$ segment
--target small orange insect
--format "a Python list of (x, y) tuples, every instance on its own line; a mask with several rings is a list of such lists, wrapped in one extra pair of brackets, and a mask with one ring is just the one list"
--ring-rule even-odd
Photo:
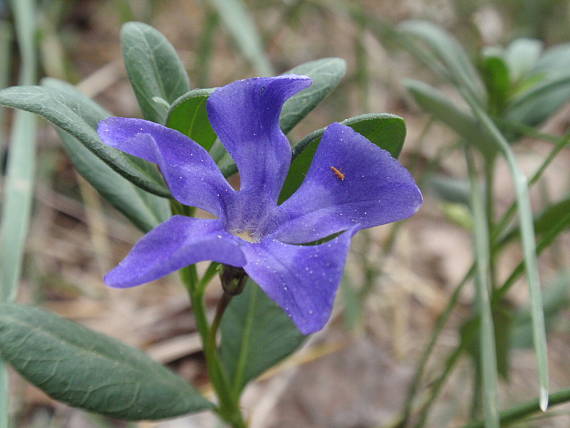
[(330, 167), (332, 171), (336, 176), (339, 180), (344, 181), (344, 180), (346, 176), (341, 170), (333, 166)]

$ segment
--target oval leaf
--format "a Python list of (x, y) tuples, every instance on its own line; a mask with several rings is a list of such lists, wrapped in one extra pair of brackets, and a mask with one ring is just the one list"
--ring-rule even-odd
[(518, 81), (525, 77), (538, 61), (542, 50), (543, 44), (540, 40), (527, 38), (520, 38), (513, 41), (506, 50), (505, 55), (509, 70), (511, 74), (511, 78), (513, 82)]
[[(83, 145), (117, 172), (138, 186), (152, 193), (163, 196), (171, 195), (155, 168), (150, 168), (148, 162), (125, 154), (102, 143), (92, 125), (91, 119), (94, 107), (87, 107), (75, 97), (70, 97), (68, 93), (58, 89), (36, 86), (19, 86), (0, 90), (0, 105), (19, 109), (36, 113), (73, 136)], [(104, 110), (97, 108), (99, 112)]]
[(206, 102), (209, 96), (215, 90), (211, 88), (209, 89), (196, 89), (188, 92), (176, 100), (169, 109), (166, 124), (170, 128), (177, 130), (190, 138), (199, 144), (207, 150), (211, 148), (217, 137), (209, 121), (208, 114), (206, 108)]
[[(398, 157), (403, 145), (406, 133), (405, 121), (399, 116), (388, 114), (366, 114), (343, 120), (342, 124), (349, 126), (372, 142), (388, 152), (394, 157)], [(325, 129), (323, 128), (310, 134), (301, 140), (295, 147), (293, 158), (288, 174), (280, 196), (281, 202), (290, 197), (301, 184), (309, 168)]]
[(247, 383), (292, 353), (302, 345), (307, 336), (302, 335), (285, 312), (270, 299), (265, 294), (253, 281), (249, 280), (242, 294), (232, 300), (222, 319), (221, 328), (222, 337), (221, 344), (221, 359), (228, 375), (233, 389), (233, 393), (237, 396)]
[(343, 59), (337, 58), (324, 58), (302, 64), (282, 74), (296, 74), (309, 76), (313, 82), (311, 86), (288, 100), (284, 105), (280, 118), (281, 128), (285, 134), (290, 131), (311, 111), (338, 86), (346, 71), (346, 63)]
[(12, 365), (22, 376), (54, 398), (73, 406), (116, 418), (131, 420), (153, 420), (167, 418), (211, 408), (213, 405), (197, 392), (193, 387), (161, 365), (153, 361), (140, 351), (111, 338), (37, 308), (16, 304), (0, 304), (0, 356)]
[(135, 22), (129, 22), (122, 27), (121, 34), (121, 41), (123, 54), (128, 76), (145, 119), (160, 123), (165, 123), (168, 106), (190, 89), (190, 83), (186, 72), (174, 48), (160, 32), (146, 24)]
[[(109, 202), (122, 213), (136, 226), (143, 232), (147, 232), (161, 222), (166, 220), (169, 215), (169, 204), (167, 199), (149, 193), (139, 188), (124, 178), (82, 145), (72, 136), (64, 131), (58, 130), (65, 150), (77, 171)], [(93, 101), (76, 90), (75, 87), (57, 79), (46, 78), (42, 80), (42, 85), (60, 90), (67, 93), (81, 108), (82, 116), (89, 125), (95, 128), (102, 119), (108, 117), (108, 113)], [(149, 164), (150, 169), (155, 167)]]

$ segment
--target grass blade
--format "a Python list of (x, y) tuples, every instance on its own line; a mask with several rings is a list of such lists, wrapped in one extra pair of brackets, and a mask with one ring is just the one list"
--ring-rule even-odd
[[(0, 89), (6, 87), (9, 81), (9, 73), (11, 65), (11, 51), (10, 47), (11, 39), (11, 31), (10, 26), (6, 21), (0, 20)], [(5, 123), (5, 110), (0, 107), (0, 151), (5, 143), (4, 132), (3, 134)]]
[(544, 411), (548, 405), (549, 378), (548, 373), (547, 347), (541, 290), (538, 267), (533, 219), (526, 176), (520, 170), (513, 153), (506, 140), (489, 117), (466, 89), (459, 87), (460, 91), (481, 124), (487, 131), (506, 160), (514, 181), (520, 226), (524, 258), (529, 286), (533, 324), (533, 338), (538, 367), (541, 403), (541, 407)]
[(274, 74), (273, 68), (264, 52), (261, 39), (258, 32), (254, 21), (241, 0), (209, 0), (209, 2), (218, 13), (223, 23), (233, 38), (247, 60), (251, 63), (258, 73), (265, 75), (270, 75)]
[(489, 294), (490, 290), (490, 233), (488, 226), (483, 193), (480, 187), (474, 163), (470, 151), (466, 148), (466, 157), (471, 187), (471, 204), (474, 221), (474, 243), (476, 266), (475, 282), (477, 287), (477, 303), (481, 326), (479, 330), (480, 350), (482, 369), (483, 398), (486, 428), (499, 428), (497, 405), (497, 367), (495, 343), (495, 337), (492, 312)]
[[(6, 302), (14, 299), (20, 275), (26, 237), (28, 229), (33, 195), (32, 188), (34, 173), (36, 122), (35, 115), (24, 112), (17, 112), (11, 139), (11, 144), (7, 168), (7, 175), (4, 188), (4, 199), (2, 207), (2, 222), (0, 226), (0, 302)], [(36, 57), (34, 17), (35, 4), (34, 0), (13, 0), (11, 3), (16, 23), (16, 30), (22, 64), (20, 80), (20, 84), (31, 84), (35, 82), (37, 65)], [(0, 361), (0, 428), (8, 428), (10, 424), (9, 411), (9, 391), (8, 374), (4, 365)]]
[[(543, 399), (542, 397), (500, 412), (500, 418), (501, 426), (506, 426), (519, 421), (524, 418), (540, 411), (543, 411), (542, 406)], [(570, 387), (569, 389), (565, 389), (549, 395), (548, 400), (552, 406), (569, 402), (570, 400)], [(462, 428), (483, 428), (483, 422), (474, 422), (466, 425)]]

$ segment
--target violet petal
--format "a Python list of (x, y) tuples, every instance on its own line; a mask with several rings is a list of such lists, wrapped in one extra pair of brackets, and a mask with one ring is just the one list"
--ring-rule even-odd
[(414, 214), (422, 203), (422, 195), (413, 178), (407, 170), (386, 151), (373, 144), (360, 134), (345, 125), (334, 123), (327, 128), (305, 179), (299, 189), (278, 208), (277, 225), (269, 236), (286, 242), (293, 243), (311, 242), (358, 225), (359, 230), (404, 219)]
[(223, 221), (192, 218), (178, 215), (172, 217), (141, 238), (127, 256), (111, 271), (105, 277), (105, 281), (109, 286), (119, 288), (126, 288), (152, 281), (184, 267), (205, 260), (210, 260), (234, 266), (243, 266), (246, 260), (235, 237), (223, 230)]
[(290, 245), (271, 239), (267, 239), (258, 244), (242, 246), (248, 263), (243, 267), (251, 278), (256, 281), (268, 296), (283, 308), (303, 334), (309, 334), (322, 329), (330, 317), (339, 283), (341, 279), (353, 231), (348, 231), (321, 245), (309, 246)]
[(279, 126), (279, 117), (284, 102), (293, 95), (311, 84), (311, 79), (305, 76), (285, 75), (271, 78), (254, 78), (237, 81), (217, 89), (207, 100), (207, 109), (210, 122), (221, 141), (236, 163), (239, 170), (243, 196), (256, 206), (276, 201), (290, 165), (291, 151), (289, 143)]
[(112, 117), (99, 122), (98, 131), (99, 135), (104, 143), (130, 154), (158, 164), (174, 197), (179, 201), (187, 205), (202, 208), (220, 217), (224, 216), (224, 201), (231, 198), (234, 191), (224, 178), (213, 160), (205, 149), (181, 133), (156, 123), (140, 119)]

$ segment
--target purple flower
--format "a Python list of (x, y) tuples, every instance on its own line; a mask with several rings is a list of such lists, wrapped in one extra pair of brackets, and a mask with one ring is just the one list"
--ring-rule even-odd
[[(106, 144), (158, 165), (174, 197), (183, 204), (201, 208), (213, 214), (217, 219), (202, 219), (176, 215), (154, 229), (141, 239), (123, 261), (104, 277), (109, 286), (122, 288), (143, 284), (200, 261), (208, 260), (243, 268), (275, 302), (281, 306), (305, 335), (322, 329), (330, 316), (352, 236), (359, 230), (407, 218), (417, 211), (422, 202), (422, 195), (408, 171), (387, 153), (347, 126), (333, 123), (326, 129), (304, 182), (294, 195), (279, 206), (277, 200), (288, 171), (292, 155), (289, 143), (279, 126), (280, 111), (286, 100), (312, 83), (307, 76), (285, 75), (272, 78), (255, 78), (238, 81), (216, 90), (208, 99), (207, 108), (209, 119), (219, 138), (236, 163), (240, 173), (241, 186), (238, 192), (229, 185), (206, 150), (179, 132), (145, 120), (113, 117), (100, 122), (98, 133)], [(335, 233), (341, 233), (333, 239), (319, 245), (301, 245), (325, 238)]]

